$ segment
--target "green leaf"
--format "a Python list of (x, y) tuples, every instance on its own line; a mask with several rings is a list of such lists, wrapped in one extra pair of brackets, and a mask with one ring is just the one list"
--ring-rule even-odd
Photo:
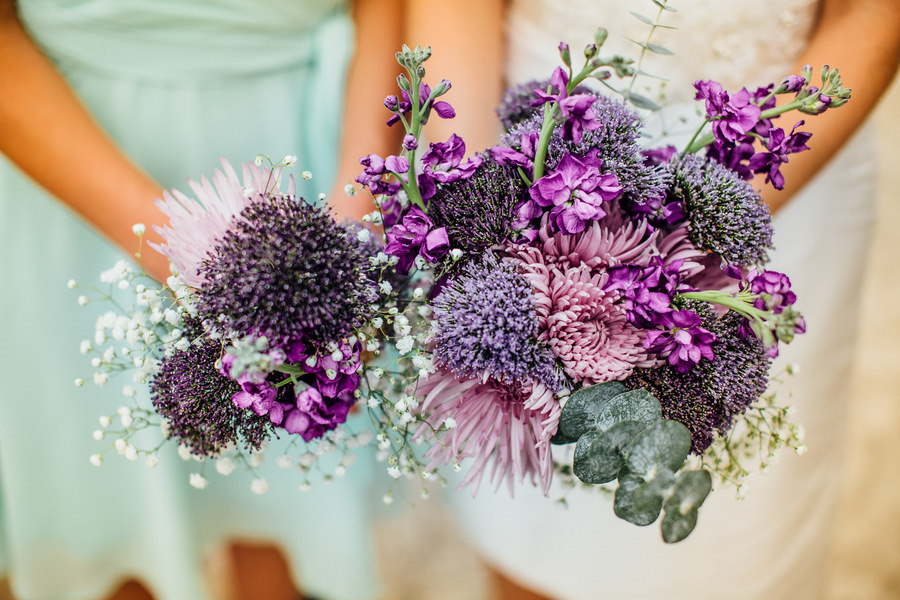
[(595, 385), (575, 391), (568, 399), (561, 413), (558, 433), (560, 437), (574, 441), (579, 439), (588, 430), (594, 429), (598, 414), (603, 406), (612, 398), (624, 392), (626, 388), (619, 382), (613, 381)]
[(657, 5), (660, 9), (671, 12), (678, 12), (675, 8), (667, 6), (666, 3), (660, 0), (652, 0), (655, 5)]
[(661, 45), (648, 42), (644, 47), (650, 51), (662, 55), (674, 55), (674, 52), (667, 48)]
[(659, 516), (660, 512), (659, 508), (648, 510), (638, 510), (634, 504), (634, 493), (636, 489), (645, 483), (642, 477), (626, 473), (619, 476), (619, 486), (615, 492), (614, 501), (614, 513), (621, 518), (636, 525), (643, 526), (652, 524)]
[(636, 12), (630, 11), (633, 16), (642, 22), (651, 26), (655, 25), (655, 21)]
[(652, 479), (635, 489), (633, 496), (633, 503), (635, 508), (640, 511), (658, 510), (662, 508), (664, 500), (668, 497), (670, 490), (675, 486), (675, 476), (674, 472), (663, 469), (656, 473)]
[(575, 451), (573, 463), (573, 472), (582, 482), (596, 484), (607, 483), (616, 479), (625, 462), (627, 450), (638, 434), (646, 428), (646, 424), (636, 421), (621, 421), (606, 431), (593, 430), (586, 433), (579, 439)]
[(596, 428), (603, 430), (609, 429), (616, 423), (627, 420), (642, 422), (648, 426), (661, 419), (661, 407), (658, 401), (647, 391), (643, 389), (637, 389), (616, 395), (604, 404), (598, 412), (595, 420)]
[(706, 470), (685, 471), (678, 476), (671, 494), (664, 504), (665, 514), (661, 525), (664, 542), (675, 543), (684, 539), (691, 533), (696, 524), (698, 515), (698, 509), (708, 496), (711, 490), (712, 481), (710, 473)]
[(661, 106), (644, 96), (633, 92), (628, 92), (625, 97), (628, 101), (638, 108), (654, 111), (660, 110)]
[(665, 470), (675, 472), (682, 466), (689, 453), (691, 445), (690, 433), (684, 425), (675, 421), (659, 420), (637, 436), (631, 447), (627, 457), (626, 466), (629, 471), (648, 480), (652, 479), (658, 471)]
[(686, 538), (692, 531), (697, 523), (698, 513), (696, 510), (684, 515), (677, 513), (671, 513), (666, 512), (661, 523), (661, 528), (663, 540), (667, 543), (676, 543)]

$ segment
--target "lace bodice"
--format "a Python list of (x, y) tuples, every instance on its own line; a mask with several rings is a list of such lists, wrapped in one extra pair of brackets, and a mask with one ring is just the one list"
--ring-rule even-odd
[[(670, 0), (669, 4), (678, 12), (665, 12), (660, 22), (678, 30), (657, 29), (651, 41), (674, 51), (676, 56), (646, 55), (642, 69), (668, 79), (666, 84), (647, 77), (638, 78), (635, 90), (654, 99), (663, 93), (668, 100), (684, 100), (694, 96), (692, 82), (698, 79), (715, 79), (728, 89), (779, 81), (793, 67), (814, 27), (819, 3), (815, 0)], [(510, 8), (507, 79), (512, 83), (537, 78), (547, 78), (560, 61), (556, 49), (560, 40), (571, 44), (574, 63), (582, 47), (591, 40), (596, 27), (605, 27), (610, 35), (603, 49), (603, 55), (618, 53), (637, 60), (640, 48), (627, 39), (646, 41), (650, 28), (632, 15), (631, 10), (654, 20), (659, 10), (651, 0), (513, 0)]]

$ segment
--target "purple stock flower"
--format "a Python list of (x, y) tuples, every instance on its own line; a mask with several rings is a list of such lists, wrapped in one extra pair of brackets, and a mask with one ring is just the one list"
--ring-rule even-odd
[(694, 99), (706, 101), (706, 110), (708, 118), (713, 121), (713, 131), (716, 139), (733, 143), (753, 128), (759, 120), (761, 109), (752, 103), (750, 93), (745, 87), (733, 95), (728, 94), (719, 83), (712, 81), (698, 81), (694, 83), (697, 93)]
[(664, 264), (661, 258), (656, 255), (646, 268), (635, 265), (619, 265), (608, 269), (609, 279), (604, 287), (605, 291), (618, 290), (621, 303), (626, 308), (628, 321), (639, 327), (648, 328), (667, 323), (662, 316), (672, 312), (671, 301), (673, 295), (681, 286), (679, 273), (684, 261), (676, 260), (668, 265)]
[(286, 407), (283, 426), (289, 433), (298, 434), (306, 441), (321, 437), (325, 432), (335, 429), (337, 425), (345, 422), (350, 409), (353, 404), (352, 399), (326, 399), (315, 387), (309, 387), (295, 395), (294, 403)]
[(788, 155), (810, 149), (806, 144), (813, 134), (806, 132), (797, 132), (797, 128), (804, 125), (802, 120), (794, 125), (790, 135), (786, 135), (782, 128), (773, 128), (769, 130), (766, 145), (769, 152), (760, 152), (751, 157), (747, 167), (756, 173), (766, 172), (766, 183), (771, 182), (774, 188), (781, 190), (784, 186), (784, 178), (780, 171), (781, 165), (788, 162)]
[(677, 148), (675, 146), (670, 145), (659, 148), (651, 149), (641, 151), (641, 154), (644, 158), (645, 163), (652, 166), (655, 166), (667, 163), (677, 152)]
[(446, 143), (430, 143), (430, 149), (421, 157), (424, 168), (423, 175), (438, 183), (449, 183), (468, 178), (482, 162), (482, 157), (476, 156), (464, 162), (466, 147), (464, 141), (457, 134), (452, 134)]
[[(419, 105), (423, 115), (423, 123), (427, 122), (428, 114), (432, 108), (441, 118), (448, 119), (455, 117), (455, 111), (451, 105), (447, 102), (438, 100), (432, 102), (430, 106), (427, 106), (431, 92), (431, 88), (425, 83), (421, 81), (419, 91)], [(400, 115), (409, 112), (412, 106), (410, 97), (408, 91), (401, 91), (402, 98), (395, 106), (392, 100), (390, 103), (393, 109), (388, 106), (388, 99), (397, 97), (389, 96), (385, 103), (386, 107), (396, 113), (389, 118), (387, 125), (392, 126), (400, 120)], [(448, 90), (450, 82), (446, 82)]]
[(687, 309), (670, 312), (660, 316), (660, 321), (665, 330), (653, 330), (648, 333), (644, 343), (645, 348), (668, 358), (668, 362), (677, 372), (685, 373), (700, 362), (702, 358), (712, 361), (714, 357), (712, 347), (716, 340), (716, 336), (708, 330), (700, 326), (702, 322), (701, 316)]
[(600, 174), (593, 161), (586, 164), (571, 154), (566, 154), (552, 172), (538, 179), (529, 190), (530, 196), (541, 207), (551, 207), (550, 218), (556, 228), (570, 235), (584, 230), (588, 221), (602, 218), (607, 213), (602, 207), (602, 202), (616, 199), (620, 194), (622, 189), (614, 175)]
[(803, 76), (791, 74), (785, 77), (785, 78), (776, 90), (776, 93), (795, 93), (800, 91), (807, 82)]
[(602, 125), (596, 121), (597, 115), (593, 108), (594, 104), (597, 100), (596, 96), (587, 93), (581, 94), (568, 95), (567, 87), (568, 83), (568, 75), (562, 67), (557, 67), (551, 78), (551, 85), (560, 91), (556, 94), (550, 94), (539, 89), (535, 90), (535, 94), (540, 98), (532, 104), (537, 107), (547, 102), (556, 102), (560, 110), (560, 116), (563, 121), (563, 138), (576, 144), (581, 142), (583, 132), (598, 129)]
[(752, 269), (748, 274), (747, 279), (750, 291), (756, 294), (765, 294), (767, 299), (757, 298), (753, 305), (762, 310), (770, 310), (776, 314), (781, 313), (786, 306), (793, 305), (796, 301), (796, 296), (791, 289), (791, 282), (787, 275), (776, 271)]
[(387, 244), (384, 251), (390, 255), (398, 257), (398, 271), (404, 273), (408, 272), (416, 257), (421, 251), (422, 257), (431, 262), (435, 262), (449, 250), (449, 242), (445, 228), (434, 228), (434, 223), (419, 207), (413, 206), (403, 217), (401, 222), (391, 227), (387, 234)]
[(418, 148), (418, 141), (414, 135), (410, 134), (406, 134), (403, 139), (402, 144), (404, 149), (409, 150), (414, 150)]
[(378, 155), (371, 154), (359, 160), (364, 167), (364, 171), (356, 178), (357, 182), (369, 188), (373, 195), (395, 195), (401, 187), (400, 183), (384, 181), (384, 175), (398, 168), (402, 169), (405, 162), (405, 170), (395, 172), (401, 173), (408, 171), (408, 162), (403, 158), (391, 156), (386, 160)]

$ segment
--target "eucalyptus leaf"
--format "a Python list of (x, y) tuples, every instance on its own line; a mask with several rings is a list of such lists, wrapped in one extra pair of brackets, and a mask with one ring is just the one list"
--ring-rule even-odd
[(662, 81), (670, 81), (670, 79), (662, 76), (658, 75), (642, 70), (637, 70), (634, 75), (639, 75), (643, 76), (648, 77)]
[(686, 538), (693, 530), (697, 522), (698, 514), (696, 510), (684, 515), (678, 513), (666, 513), (663, 518), (661, 524), (661, 528), (663, 540), (667, 543), (676, 543)]
[(614, 498), (614, 513), (619, 517), (638, 526), (644, 526), (652, 524), (659, 517), (660, 509), (640, 511), (635, 508), (633, 495), (636, 489), (645, 483), (642, 477), (627, 473), (619, 476), (619, 486), (616, 490)]
[(637, 421), (650, 425), (660, 420), (662, 416), (660, 403), (645, 389), (636, 389), (627, 392), (621, 393), (613, 397), (601, 407), (596, 416), (595, 427), (601, 430), (606, 430), (612, 427), (615, 423), (626, 420)]
[(659, 420), (644, 431), (636, 438), (630, 449), (626, 462), (626, 466), (629, 471), (648, 480), (661, 470), (676, 471), (682, 466), (689, 453), (691, 445), (690, 433), (684, 425), (675, 421)]
[(675, 485), (675, 472), (663, 469), (656, 473), (653, 478), (636, 488), (633, 494), (633, 505), (639, 511), (660, 510), (663, 506), (664, 501), (669, 495), (671, 490)]
[(654, 111), (659, 111), (662, 107), (645, 96), (632, 92), (628, 92), (626, 95), (626, 99), (638, 108)]
[(606, 431), (593, 430), (586, 433), (578, 440), (573, 461), (573, 472), (582, 482), (596, 484), (607, 483), (616, 479), (621, 469), (624, 465), (628, 448), (640, 432), (646, 429), (647, 425), (637, 421), (621, 421)]
[(630, 11), (633, 16), (642, 22), (651, 26), (656, 25), (655, 21), (634, 11)]
[(667, 5), (664, 1), (658, 0), (652, 0), (654, 4), (658, 6), (660, 9), (671, 12), (677, 12), (677, 10), (673, 7), (667, 6)]
[(657, 54), (664, 55), (674, 55), (674, 52), (667, 48), (661, 45), (648, 42), (645, 46), (648, 50)]
[(561, 412), (558, 434), (563, 438), (576, 441), (588, 430), (594, 429), (598, 414), (603, 406), (612, 398), (625, 392), (625, 387), (619, 382), (613, 381), (595, 385), (575, 391), (571, 394)]

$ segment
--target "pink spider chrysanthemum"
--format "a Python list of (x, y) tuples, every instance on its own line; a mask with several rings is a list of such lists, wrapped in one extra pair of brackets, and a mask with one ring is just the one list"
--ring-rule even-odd
[(515, 483), (529, 477), (533, 483), (538, 479), (546, 495), (551, 484), (553, 469), (550, 440), (557, 430), (561, 408), (552, 392), (539, 383), (519, 385), (507, 385), (486, 377), (482, 379), (460, 379), (450, 371), (439, 369), (418, 385), (417, 394), (422, 401), (421, 413), (429, 424), (423, 425), (416, 436), (428, 435), (448, 418), (456, 422), (455, 427), (442, 434), (425, 455), (431, 460), (428, 468), (474, 459), (460, 487), (471, 485), (475, 496), (486, 471), (497, 489), (505, 481), (512, 495)]
[[(155, 202), (161, 211), (169, 217), (169, 224), (162, 227), (153, 226), (167, 243), (160, 245), (150, 243), (153, 248), (169, 258), (173, 268), (187, 285), (197, 288), (205, 282), (198, 272), (200, 265), (229, 228), (235, 216), (251, 203), (265, 194), (279, 193), (281, 169), (260, 168), (254, 164), (242, 164), (243, 183), (231, 166), (223, 157), (223, 170), (215, 170), (212, 180), (203, 175), (200, 182), (187, 180), (196, 198), (192, 198), (177, 190), (163, 192), (165, 197)], [(294, 194), (294, 183), (291, 177), (288, 186), (288, 194)]]

